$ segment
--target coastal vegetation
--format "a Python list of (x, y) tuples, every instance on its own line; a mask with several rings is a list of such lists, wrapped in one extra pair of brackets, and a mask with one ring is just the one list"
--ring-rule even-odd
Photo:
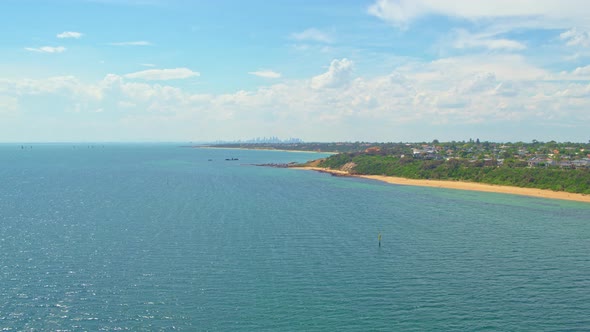
[(393, 176), (416, 179), (467, 181), (490, 184), (545, 189), (575, 193), (590, 194), (590, 168), (575, 169), (554, 167), (528, 167), (526, 163), (513, 162), (499, 166), (494, 162), (474, 161), (461, 159), (439, 160), (428, 160), (415, 158), (411, 156), (398, 157), (390, 155), (375, 155), (364, 153), (345, 153), (332, 156), (320, 162), (319, 167), (334, 169), (347, 169), (349, 173), (361, 175), (378, 175)]
[(412, 179), (423, 179), (461, 181), (510, 186), (545, 189), (575, 193), (590, 194), (590, 143), (554, 142), (542, 142), (535, 140), (529, 143), (521, 142), (497, 143), (470, 139), (466, 141), (441, 142), (437, 141), (417, 143), (381, 143), (359, 142), (316, 143), (296, 142), (277, 144), (243, 144), (223, 145), (223, 147), (235, 147), (253, 149), (275, 149), (305, 151), (332, 152), (339, 153), (317, 162), (313, 166), (345, 171), (351, 174), (364, 175), (379, 175), (394, 176)]
[(553, 141), (545, 143), (535, 140), (531, 143), (494, 143), (471, 139), (467, 142), (450, 142), (442, 143), (435, 140), (431, 143), (401, 144), (391, 147), (372, 146), (362, 151), (335, 155), (320, 162), (318, 166), (327, 168), (338, 169), (344, 167), (352, 174), (380, 175), (395, 176), (413, 179), (424, 179), (465, 181), (489, 184), (544, 189), (574, 193), (590, 194), (590, 144), (580, 143), (558, 143)]

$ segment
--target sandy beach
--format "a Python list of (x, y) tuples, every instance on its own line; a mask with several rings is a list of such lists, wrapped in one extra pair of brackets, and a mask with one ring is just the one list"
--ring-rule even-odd
[(494, 185), (469, 182), (436, 180), (427, 180), (409, 179), (397, 177), (373, 175), (352, 175), (347, 172), (338, 170), (334, 170), (316, 167), (297, 167), (300, 169), (311, 170), (328, 173), (336, 175), (356, 177), (377, 180), (392, 184), (443, 188), (465, 190), (500, 193), (537, 197), (552, 199), (557, 199), (574, 201), (590, 203), (590, 195), (577, 194), (573, 193), (551, 191), (550, 190)]

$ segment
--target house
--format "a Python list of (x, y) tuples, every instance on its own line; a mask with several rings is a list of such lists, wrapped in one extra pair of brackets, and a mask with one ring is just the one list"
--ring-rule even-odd
[(370, 147), (365, 150), (365, 153), (371, 154), (375, 154), (381, 152), (381, 148), (379, 147)]
[(576, 168), (589, 168), (590, 166), (590, 158), (585, 159), (575, 160), (571, 161), (571, 165)]
[(551, 164), (552, 162), (551, 160), (546, 158), (540, 157), (537, 156), (532, 158), (527, 161), (528, 162), (528, 166), (531, 167), (547, 166)]

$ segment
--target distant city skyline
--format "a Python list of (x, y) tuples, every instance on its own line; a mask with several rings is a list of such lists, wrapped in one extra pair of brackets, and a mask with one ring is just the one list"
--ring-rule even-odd
[(220, 140), (213, 142), (216, 143), (252, 143), (256, 144), (257, 143), (275, 143), (279, 144), (288, 143), (300, 143), (304, 142), (302, 139), (298, 138), (288, 138), (284, 139), (274, 136), (270, 136), (272, 137), (257, 137), (249, 139), (240, 139), (232, 141), (228, 141)]
[(161, 141), (190, 142), (237, 141), (259, 136), (298, 137), (305, 142), (352, 141), (383, 142), (459, 141), (478, 138), (483, 141), (590, 141), (590, 6), (583, 0), (476, 0), (466, 1), (444, 0), (265, 1), (112, 0), (3, 0), (0, 9), (0, 142), (122, 142)]

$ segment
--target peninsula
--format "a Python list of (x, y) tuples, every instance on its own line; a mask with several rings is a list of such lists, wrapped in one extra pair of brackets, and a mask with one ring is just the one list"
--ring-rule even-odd
[[(462, 142), (441, 142), (437, 141), (417, 143), (368, 143), (364, 142), (344, 143), (305, 143), (301, 142), (278, 146), (264, 146), (264, 148), (304, 151), (334, 151), (339, 153), (326, 158), (320, 159), (303, 164), (289, 166), (326, 172), (336, 175), (361, 177), (384, 181), (389, 183), (493, 192), (590, 202), (590, 143), (575, 143), (541, 142), (534, 140), (530, 143), (519, 142), (496, 143), (470, 139)], [(242, 144), (240, 148), (260, 148), (262, 147)]]

